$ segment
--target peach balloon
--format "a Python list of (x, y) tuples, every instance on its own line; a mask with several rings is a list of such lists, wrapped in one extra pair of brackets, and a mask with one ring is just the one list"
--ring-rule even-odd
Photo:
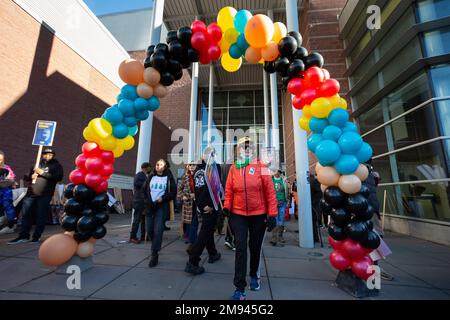
[(350, 175), (343, 175), (340, 177), (338, 187), (344, 192), (348, 194), (354, 194), (359, 192), (361, 188), (361, 181), (356, 175), (352, 174)]
[(246, 41), (251, 47), (258, 48), (262, 48), (266, 46), (269, 41), (273, 39), (274, 33), (274, 28), (272, 20), (268, 16), (260, 14), (255, 15), (248, 21), (244, 32)]
[(163, 98), (167, 95), (168, 91), (166, 87), (160, 84), (157, 84), (153, 89), (154, 95), (159, 98)]
[(153, 88), (148, 84), (144, 82), (137, 86), (137, 92), (139, 96), (145, 99), (148, 99), (153, 96)]
[(95, 238), (91, 237), (88, 241), (89, 242), (95, 245), (95, 244), (97, 240)]
[(367, 178), (369, 174), (369, 172), (366, 166), (362, 164), (360, 164), (358, 168), (354, 173), (361, 181), (365, 181)]
[(82, 258), (86, 258), (92, 255), (94, 251), (94, 244), (88, 241), (89, 242), (84, 242), (79, 244), (76, 252), (78, 256)]
[(250, 47), (246, 50), (245, 55), (245, 59), (250, 63), (258, 63), (261, 59), (261, 50), (256, 48)]
[(132, 85), (138, 85), (144, 81), (143, 76), (144, 70), (144, 65), (140, 62), (136, 60), (132, 59), (126, 59), (120, 64), (119, 69), (119, 75), (122, 80), (126, 83)]
[(330, 186), (337, 186), (339, 181), (340, 175), (336, 170), (335, 168), (330, 166), (326, 166), (326, 167), (321, 168), (317, 174), (317, 178), (319, 182), (323, 185)]
[(146, 83), (151, 86), (154, 87), (160, 82), (161, 76), (158, 70), (155, 69), (151, 67), (147, 68), (146, 68), (143, 74), (143, 78)]
[(266, 61), (273, 61), (277, 59), (279, 55), (278, 45), (276, 42), (272, 41), (270, 41), (261, 51), (262, 58)]
[(78, 245), (72, 236), (62, 233), (54, 235), (49, 238), (43, 243), (39, 249), (39, 258), (41, 262), (45, 265), (50, 266), (58, 266), (63, 264), (70, 260), (75, 254), (77, 250)]
[(324, 168), (318, 161), (315, 166), (315, 171), (317, 175), (319, 171), (323, 168)]

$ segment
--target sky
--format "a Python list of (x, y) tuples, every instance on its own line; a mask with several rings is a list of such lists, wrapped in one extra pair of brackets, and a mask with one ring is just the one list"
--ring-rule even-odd
[(94, 14), (98, 16), (107, 14), (127, 11), (139, 9), (152, 7), (153, 1), (151, 0), (84, 0), (87, 6), (92, 10)]

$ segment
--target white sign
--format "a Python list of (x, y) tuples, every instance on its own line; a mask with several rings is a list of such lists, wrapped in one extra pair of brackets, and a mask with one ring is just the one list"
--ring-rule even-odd
[(113, 174), (109, 180), (108, 183), (108, 188), (118, 188), (124, 190), (133, 190), (133, 186), (134, 178), (130, 176), (121, 175), (117, 174)]

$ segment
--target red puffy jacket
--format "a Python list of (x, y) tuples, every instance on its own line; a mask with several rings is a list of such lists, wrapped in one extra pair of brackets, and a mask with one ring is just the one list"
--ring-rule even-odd
[(278, 213), (276, 194), (270, 173), (267, 167), (259, 162), (256, 161), (238, 170), (234, 164), (231, 168), (226, 182), (224, 207), (234, 214), (247, 215), (245, 216), (267, 214), (276, 217)]

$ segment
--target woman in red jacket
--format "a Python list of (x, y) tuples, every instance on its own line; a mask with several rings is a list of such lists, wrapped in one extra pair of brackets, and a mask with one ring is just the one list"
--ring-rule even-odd
[(275, 218), (268, 219), (268, 215), (272, 217), (277, 217), (277, 200), (269, 169), (257, 160), (255, 144), (249, 137), (245, 137), (238, 141), (238, 160), (230, 169), (225, 190), (224, 214), (229, 216), (229, 221), (234, 232), (236, 249), (235, 256), (235, 272), (234, 283), (236, 290), (232, 296), (233, 300), (246, 300), (245, 289), (247, 285), (246, 281), (247, 261), (247, 238), (249, 237), (248, 245), (250, 250), (250, 289), (256, 291), (260, 289), (260, 279), (258, 274), (260, 259), (260, 254), (266, 226), (273, 230)]

